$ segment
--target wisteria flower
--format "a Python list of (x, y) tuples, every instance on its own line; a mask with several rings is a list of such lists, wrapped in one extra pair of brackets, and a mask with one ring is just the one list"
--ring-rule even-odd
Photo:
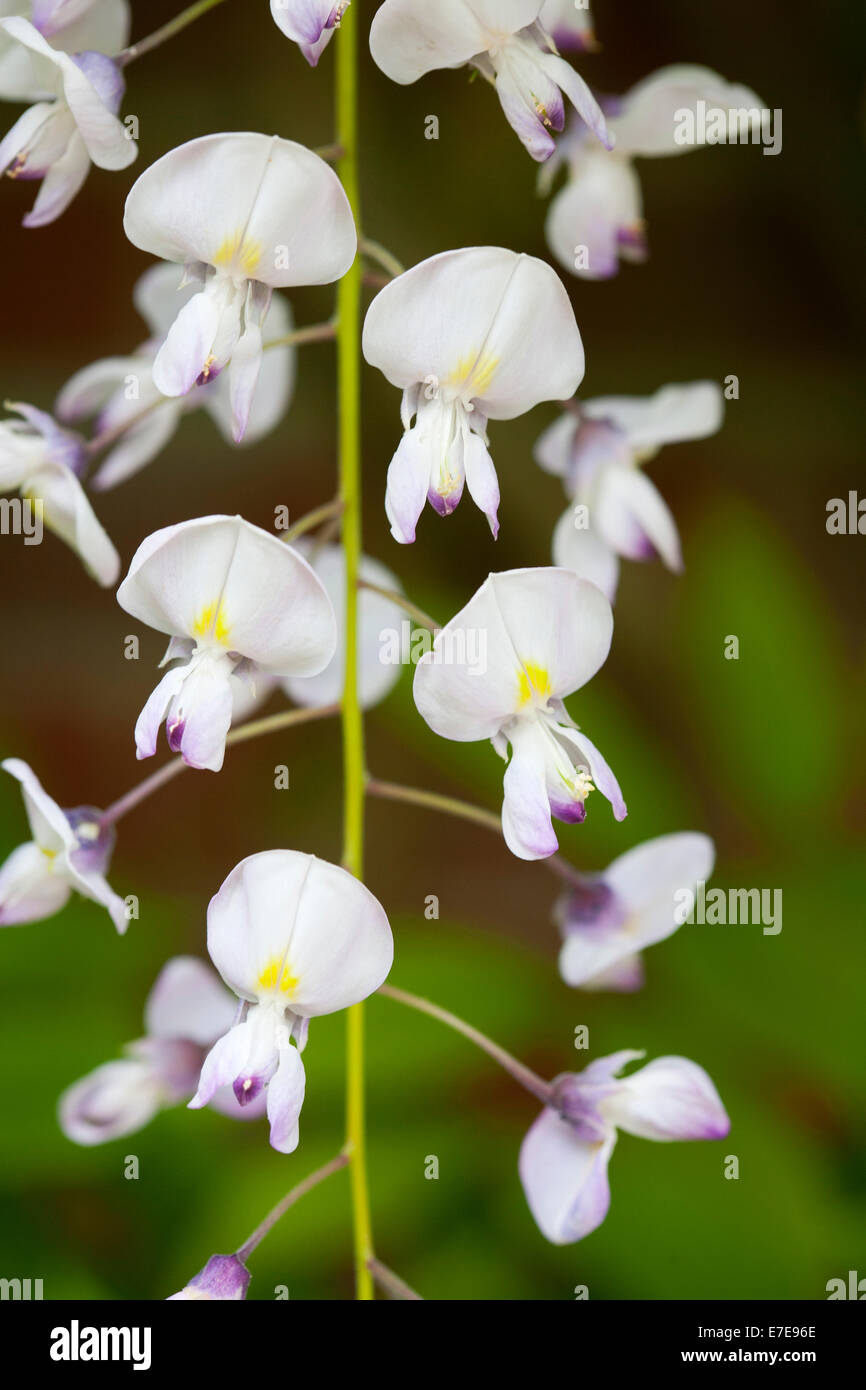
[[(345, 677), (345, 554), (342, 546), (318, 543), (301, 538), (294, 546), (307, 559), (324, 586), (334, 608), (337, 625), (337, 650), (329, 665), (318, 675), (311, 677), (291, 677), (281, 683), (292, 702), (307, 707), (330, 705), (342, 699)], [(369, 709), (384, 700), (399, 679), (401, 667), (383, 660), (383, 632), (398, 627), (404, 616), (403, 610), (388, 599), (370, 590), (361, 588), (358, 595), (358, 693), (362, 708)], [(400, 582), (388, 568), (370, 557), (362, 555), (359, 570), (360, 580), (398, 593), (402, 592)]]
[(166, 261), (183, 265), (197, 292), (178, 301), (178, 312), (153, 363), (153, 381), (165, 396), (182, 396), (229, 368), (233, 437), (237, 443), (245, 434), (262, 363), (263, 328), (274, 288), (330, 283), (344, 275), (355, 258), (357, 239), (350, 206), (337, 176), (322, 159), (300, 144), (252, 132), (204, 136), (172, 150), (140, 175), (127, 200), (123, 225), (131, 243)]
[(104, 587), (114, 586), (119, 573), (121, 559), (94, 512), (79, 479), (86, 461), (85, 443), (79, 436), (58, 426), (50, 416), (29, 405), (17, 404), (7, 407), (20, 415), (21, 419), (0, 422), (0, 492), (16, 490), (38, 510), (45, 524), (78, 554), (87, 571)]
[[(128, 479), (154, 459), (170, 441), (185, 413), (202, 408), (213, 418), (226, 442), (234, 443), (229, 375), (219, 375), (180, 398), (164, 397), (153, 380), (153, 362), (173, 322), (178, 308), (196, 292), (192, 283), (179, 288), (180, 272), (173, 264), (157, 264), (143, 274), (134, 288), (134, 302), (152, 335), (132, 356), (104, 358), (78, 371), (61, 390), (56, 403), (56, 416), (66, 424), (76, 424), (94, 415), (96, 435), (121, 433), (89, 483), (94, 490), (106, 490)], [(276, 427), (287, 410), (294, 390), (296, 350), (288, 344), (266, 350), (243, 444), (253, 444)], [(286, 299), (274, 294), (268, 317), (268, 333), (274, 340), (283, 338), (292, 331), (292, 314)]]
[(562, 568), (521, 569), (490, 575), (469, 603), (443, 628), (416, 667), (413, 692), (417, 709), (438, 735), (463, 743), (489, 739), (504, 759), (510, 744), (512, 754), (504, 776), (503, 834), (510, 850), (521, 859), (538, 859), (555, 853), (558, 847), (551, 817), (571, 824), (585, 820), (587, 795), (596, 787), (610, 802), (618, 822), (628, 813), (616, 778), (596, 747), (570, 718), (562, 699), (584, 685), (604, 664), (614, 628), (610, 603), (596, 587)]
[(624, 1050), (593, 1062), (580, 1073), (562, 1075), (553, 1083), (554, 1099), (531, 1126), (520, 1149), (519, 1172), (530, 1210), (543, 1235), (557, 1246), (576, 1242), (597, 1229), (607, 1214), (610, 1202), (608, 1166), (620, 1130), (639, 1137), (658, 1141), (720, 1139), (729, 1134), (730, 1122), (710, 1076), (698, 1065), (680, 1056), (660, 1057), (625, 1077), (619, 1075), (627, 1063), (644, 1058), (645, 1052)]
[(168, 745), (192, 767), (219, 770), (223, 763), (226, 737), (232, 721), (233, 687), (239, 678), (254, 683), (257, 672), (273, 676), (316, 675), (331, 661), (337, 645), (334, 610), (322, 584), (306, 561), (278, 538), (237, 517), (210, 516), (162, 529), (142, 542), (117, 593), (118, 602), (130, 614), (171, 639), (163, 664), (172, 663), (140, 714), (134, 733), (139, 760), (155, 754), (159, 728), (165, 720)]
[(706, 438), (720, 430), (725, 406), (720, 386), (712, 381), (667, 386), (650, 398), (607, 397), (579, 403), (576, 410), (565, 412), (536, 442), (535, 459), (544, 470), (562, 478), (566, 491), (576, 504), (561, 517), (553, 536), (554, 562), (598, 584), (612, 601), (618, 584), (619, 556), (634, 560), (661, 559), (668, 568), (678, 573), (683, 567), (680, 539), (674, 518), (655, 486), (642, 470), (641, 464), (653, 458), (664, 444)]
[(623, 98), (609, 102), (608, 125), (616, 143), (612, 153), (600, 151), (579, 122), (573, 122), (557, 145), (556, 155), (543, 169), (542, 190), (549, 186), (557, 168), (564, 162), (568, 168), (568, 180), (550, 204), (546, 227), (547, 242), (560, 264), (583, 279), (605, 279), (617, 274), (620, 260), (639, 262), (646, 259), (647, 251), (641, 184), (634, 165), (634, 159), (680, 154), (699, 146), (676, 143), (676, 111), (695, 108), (698, 100), (727, 111), (759, 108), (764, 104), (749, 88), (729, 83), (708, 68), (685, 65), (665, 67), (636, 85)]
[(315, 67), (322, 53), (329, 42), (351, 0), (342, 0), (338, 4), (331, 0), (270, 0), (271, 13), (278, 26), (285, 35), (299, 45), (304, 56), (310, 65)]
[(375, 15), (370, 29), (370, 49), (375, 62), (390, 79), (405, 86), (434, 70), (470, 65), (494, 85), (506, 117), (534, 160), (546, 160), (556, 149), (552, 133), (562, 131), (565, 119), (565, 96), (572, 102), (582, 120), (607, 148), (613, 146), (603, 113), (586, 83), (558, 53), (540, 18), (545, 0), (448, 0), (447, 4), (430, 5), (429, 0), (385, 0)]
[(218, 1088), (229, 1083), (242, 1106), (254, 1101), (266, 1088), (271, 1145), (285, 1154), (297, 1148), (306, 1077), (300, 1054), (306, 1043), (310, 1019), (337, 1011), (363, 1000), (385, 981), (393, 960), (393, 940), (387, 916), (374, 895), (348, 872), (306, 853), (278, 850), (255, 854), (237, 865), (208, 906), (208, 952), (224, 980), (244, 1002), (243, 1017), (215, 1045), (204, 1063), (191, 1109), (206, 1105)]
[[(69, 55), (91, 50), (111, 56), (120, 52), (127, 45), (131, 24), (129, 0), (0, 0), (0, 19), (18, 16), (27, 20), (56, 49)], [(51, 97), (54, 88), (40, 83), (39, 63), (34, 61), (31, 52), (0, 29), (0, 100), (30, 102)]]
[(18, 16), (0, 20), (0, 26), (8, 38), (32, 54), (38, 66), (38, 83), (46, 88), (48, 96), (27, 109), (0, 142), (0, 169), (13, 179), (43, 181), (32, 210), (23, 218), (23, 226), (30, 228), (52, 223), (65, 211), (83, 185), (92, 163), (107, 170), (122, 170), (137, 158), (137, 146), (118, 116), (125, 85), (120, 66), (100, 52), (87, 51), (71, 56), (52, 47), (33, 24)]
[(118, 932), (124, 934), (128, 924), (124, 902), (109, 886), (105, 878), (115, 843), (114, 831), (103, 825), (99, 810), (85, 805), (65, 812), (50, 798), (29, 766), (19, 759), (6, 759), (1, 767), (20, 783), (32, 839), (16, 848), (0, 868), (0, 926), (20, 925), (52, 917), (66, 905), (73, 891), (107, 909)]
[(494, 537), (498, 531), (499, 485), (487, 444), (487, 420), (516, 418), (543, 400), (567, 400), (582, 379), (584, 368), (583, 346), (570, 301), (555, 271), (534, 257), (490, 247), (457, 250), (434, 256), (396, 278), (376, 296), (367, 314), (362, 338), (365, 358), (403, 391), (402, 418), (405, 432), (388, 470), (386, 510), (394, 537), (401, 543), (414, 542), (416, 525), (426, 499), (440, 515), (448, 515), (458, 506), (465, 484), (479, 509), (486, 514)]
[(251, 1278), (250, 1272), (237, 1254), (212, 1256), (202, 1270), (179, 1292), (170, 1296), (166, 1301), (233, 1301), (245, 1299)]
[(562, 51), (593, 51), (597, 46), (589, 4), (584, 0), (544, 0), (539, 17), (540, 23), (553, 39), (558, 49)]
[(678, 892), (695, 890), (697, 883), (710, 879), (715, 857), (713, 841), (701, 833), (683, 832), (658, 837), (633, 848), (615, 860), (602, 872), (569, 889), (558, 901), (553, 913), (565, 939), (559, 957), (559, 971), (566, 984), (586, 990), (612, 990), (627, 992), (643, 986), (642, 950), (670, 937), (683, 924), (676, 907)]
[[(201, 1067), (210, 1047), (233, 1024), (237, 1011), (236, 1001), (208, 965), (193, 957), (175, 957), (162, 968), (145, 1005), (146, 1036), (126, 1046), (125, 1057), (102, 1065), (63, 1092), (58, 1105), (58, 1121), (66, 1137), (80, 1145), (93, 1146), (136, 1132), (149, 1123), (161, 1110), (189, 1100), (196, 1091)], [(241, 1108), (229, 1086), (213, 1095), (212, 1106), (237, 1119), (257, 1118), (264, 1114), (264, 1103)]]

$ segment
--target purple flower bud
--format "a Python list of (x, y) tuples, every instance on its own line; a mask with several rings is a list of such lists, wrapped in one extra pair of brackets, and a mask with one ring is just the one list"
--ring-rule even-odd
[(204, 1268), (180, 1292), (170, 1296), (166, 1301), (185, 1300), (242, 1300), (246, 1297), (251, 1275), (237, 1255), (215, 1255), (210, 1258)]

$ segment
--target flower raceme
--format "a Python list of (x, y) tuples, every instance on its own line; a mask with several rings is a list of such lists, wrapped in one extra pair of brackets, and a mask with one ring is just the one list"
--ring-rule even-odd
[(607, 1168), (620, 1131), (655, 1141), (721, 1139), (729, 1132), (730, 1122), (711, 1078), (700, 1066), (680, 1056), (660, 1057), (624, 1078), (618, 1075), (628, 1063), (644, 1058), (644, 1052), (624, 1050), (593, 1062), (578, 1074), (565, 1074), (554, 1080), (552, 1101), (529, 1129), (520, 1151), (519, 1173), (530, 1210), (543, 1235), (555, 1245), (575, 1243), (599, 1227), (607, 1214), (611, 1202)]
[(32, 211), (22, 220), (25, 227), (43, 226), (57, 219), (68, 207), (84, 183), (92, 163), (107, 170), (121, 170), (137, 158), (137, 146), (117, 115), (126, 85), (118, 64), (101, 52), (90, 50), (72, 56), (52, 46), (33, 24), (16, 15), (0, 20), (0, 28), (14, 45), (23, 50), (33, 69), (33, 83), (43, 96), (24, 112), (0, 142), (0, 169), (13, 179), (43, 181)]
[[(554, 854), (558, 847), (551, 817), (573, 824), (585, 820), (587, 795), (596, 787), (611, 802), (616, 820), (621, 821), (627, 813), (618, 782), (600, 753), (569, 716), (562, 699), (584, 685), (604, 664), (614, 628), (610, 604), (598, 588), (562, 568), (521, 569), (490, 575), (469, 603), (443, 628), (416, 667), (413, 695), (419, 712), (436, 734), (462, 743), (489, 739), (504, 759), (510, 744), (512, 754), (504, 776), (503, 835), (510, 850), (521, 859), (538, 859)], [(482, 633), (486, 655), (483, 669), (473, 671), (460, 654), (459, 634)], [(440, 650), (451, 650), (459, 658), (448, 665), (437, 660)]]
[(197, 1093), (189, 1104), (196, 1109), (208, 1103), (219, 1087), (230, 1084), (242, 1106), (252, 1102), (266, 1090), (271, 1145), (285, 1154), (296, 1149), (306, 1080), (301, 1055), (306, 1043), (310, 1019), (341, 1010), (366, 998), (385, 981), (393, 961), (393, 940), (386, 913), (368, 889), (348, 872), (306, 853), (277, 850), (252, 855), (236, 866), (208, 907), (208, 952), (225, 982), (243, 1001), (242, 1016), (214, 1046), (203, 1065)]
[(20, 403), (9, 407), (21, 418), (0, 423), (0, 492), (15, 490), (41, 509), (43, 522), (78, 554), (87, 571), (105, 588), (115, 585), (120, 569), (120, 559), (111, 541), (96, 517), (79, 479), (86, 462), (86, 445), (80, 436), (62, 428), (47, 414), (31, 406)]
[[(132, 355), (102, 359), (80, 370), (66, 384), (55, 402), (58, 419), (72, 425), (95, 415), (95, 432), (120, 435), (89, 483), (94, 490), (106, 490), (128, 479), (153, 460), (169, 443), (185, 413), (203, 408), (213, 419), (226, 441), (233, 444), (232, 410), (228, 375), (221, 374), (180, 398), (164, 397), (153, 381), (153, 363), (179, 308), (197, 291), (191, 282), (179, 290), (180, 271), (172, 264), (158, 264), (145, 271), (135, 286), (133, 299), (152, 336)], [(288, 407), (294, 390), (296, 350), (288, 344), (266, 351), (243, 443), (252, 444), (276, 427)], [(292, 329), (292, 314), (286, 299), (274, 294), (268, 316), (269, 331), (276, 340), (285, 337)]]
[[(162, 968), (145, 1005), (146, 1036), (128, 1045), (125, 1057), (100, 1066), (63, 1092), (58, 1105), (58, 1121), (65, 1136), (79, 1145), (93, 1146), (137, 1132), (151, 1121), (161, 1110), (189, 1100), (196, 1091), (201, 1067), (209, 1049), (232, 1024), (237, 1013), (236, 1002), (210, 967), (194, 957), (175, 957)], [(246, 1107), (241, 1107), (229, 1086), (213, 1094), (212, 1107), (235, 1119), (256, 1119), (264, 1114), (264, 1098)]]
[(357, 238), (349, 202), (335, 173), (313, 152), (289, 140), (252, 133), (231, 133), (200, 137), (169, 152), (139, 176), (127, 199), (124, 220), (125, 233), (134, 245), (164, 260), (184, 266), (196, 292), (178, 303), (179, 310), (153, 362), (153, 383), (163, 395), (179, 398), (228, 369), (234, 441), (244, 438), (262, 364), (263, 328), (274, 288), (331, 283), (347, 272), (356, 254)]
[(254, 685), (257, 673), (279, 677), (316, 675), (329, 664), (336, 650), (336, 622), (333, 607), (322, 584), (306, 561), (276, 537), (237, 517), (216, 515), (159, 530), (141, 544), (116, 595), (121, 606), (134, 617), (172, 638), (163, 663), (173, 663), (141, 711), (135, 730), (138, 759), (154, 755), (160, 724), (165, 720), (168, 745), (191, 766), (219, 771), (224, 760), (225, 740), (232, 721), (233, 690), (240, 679)]
[[(128, 42), (131, 25), (129, 0), (0, 0), (0, 18), (19, 16), (26, 20), (56, 49), (70, 55), (90, 50), (110, 55), (118, 54)], [(34, 64), (29, 50), (0, 29), (0, 99), (12, 102), (33, 102), (52, 95), (40, 82), (38, 64)]]
[(285, 35), (299, 45), (304, 56), (309, 64), (315, 68), (324, 49), (329, 42), (351, 0), (341, 0), (340, 4), (331, 0), (270, 0), (271, 13), (278, 26)]
[(609, 149), (613, 143), (602, 112), (586, 83), (558, 53), (540, 18), (546, 0), (450, 0), (445, 4), (430, 4), (428, 0), (385, 0), (375, 15), (370, 32), (370, 49), (375, 62), (388, 77), (402, 85), (410, 84), (433, 70), (470, 65), (494, 85), (506, 118), (534, 160), (547, 160), (556, 148), (552, 133), (564, 129), (566, 96), (593, 133)]
[(74, 891), (106, 908), (118, 932), (124, 934), (128, 924), (124, 902), (108, 885), (105, 876), (114, 846), (114, 833), (101, 824), (101, 813), (90, 806), (65, 811), (47, 794), (28, 765), (17, 759), (6, 759), (1, 767), (20, 783), (32, 839), (15, 850), (0, 868), (0, 926), (18, 925), (50, 918), (64, 907)]
[(440, 515), (449, 515), (459, 502), (465, 485), (497, 536), (499, 486), (487, 445), (487, 420), (515, 418), (544, 400), (565, 400), (575, 392), (584, 372), (583, 346), (570, 301), (557, 275), (542, 260), (490, 246), (445, 252), (417, 265), (388, 284), (373, 300), (364, 322), (363, 349), (366, 360), (403, 391), (402, 412), (404, 435), (387, 471), (386, 510), (395, 540), (412, 543), (425, 498)]
[(679, 534), (670, 510), (640, 465), (655, 456), (664, 444), (706, 438), (720, 430), (725, 406), (719, 385), (710, 381), (664, 387), (650, 398), (608, 397), (577, 403), (577, 409), (565, 412), (536, 442), (535, 459), (544, 470), (562, 478), (567, 493), (576, 504), (559, 519), (553, 538), (553, 561), (598, 584), (613, 602), (619, 578), (619, 556), (638, 561), (660, 557), (668, 568), (679, 573), (683, 567)]
[(677, 915), (676, 894), (710, 878), (715, 856), (713, 841), (703, 834), (684, 832), (661, 836), (639, 845), (617, 858), (602, 872), (570, 888), (559, 899), (553, 913), (564, 939), (559, 959), (559, 972), (567, 985), (593, 991), (606, 990), (629, 992), (643, 987), (642, 950), (672, 936), (682, 923)]
[(743, 86), (731, 84), (709, 69), (684, 64), (663, 68), (637, 84), (625, 96), (609, 103), (608, 121), (616, 142), (612, 153), (599, 150), (578, 121), (571, 123), (541, 175), (542, 190), (548, 187), (562, 162), (568, 165), (568, 181), (551, 202), (545, 231), (550, 249), (564, 267), (583, 279), (606, 279), (618, 273), (620, 259), (639, 263), (647, 257), (641, 186), (634, 164), (634, 159), (676, 155), (694, 147), (676, 142), (677, 112), (694, 108), (699, 101), (736, 113), (740, 109), (754, 110), (762, 105), (755, 93)]

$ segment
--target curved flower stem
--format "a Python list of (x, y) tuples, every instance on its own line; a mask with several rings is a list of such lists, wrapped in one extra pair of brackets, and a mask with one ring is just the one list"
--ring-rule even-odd
[(290, 543), (308, 531), (314, 529), (324, 522), (340, 516), (345, 508), (342, 498), (336, 498), (304, 515), (295, 523), (286, 530), (282, 538), (286, 543)]
[[(339, 457), (340, 492), (344, 504), (343, 535), (346, 592), (345, 683), (342, 711), (344, 769), (344, 868), (360, 879), (363, 875), (365, 784), (364, 724), (358, 693), (358, 579), (361, 557), (361, 456), (360, 363), (362, 266), (358, 257), (338, 285), (337, 314)], [(366, 1161), (364, 1085), (364, 1006), (358, 1003), (347, 1010), (347, 1050), (346, 1151), (350, 1158), (356, 1298), (367, 1302), (374, 1298), (373, 1280), (366, 1262), (374, 1255)], [(357, 159), (358, 123), (358, 6), (352, 6), (343, 17), (336, 45), (336, 137), (344, 152), (336, 165), (357, 226), (361, 223)]]
[(456, 1015), (427, 1000), (386, 984), (379, 987), (378, 993), (432, 1017), (466, 1037), (501, 1065), (522, 1086), (547, 1106), (552, 1100), (552, 1086), (488, 1037)]
[(359, 243), (359, 247), (361, 254), (379, 265), (388, 275), (392, 279), (404, 273), (404, 267), (390, 251), (375, 240), (362, 237)]
[(160, 46), (220, 4), (224, 0), (199, 0), (145, 38), (127, 48), (115, 60), (124, 66)]
[(244, 1264), (250, 1255), (287, 1211), (299, 1200), (323, 1181), (346, 1166), (349, 1160), (345, 1153), (341, 1153), (321, 1168), (315, 1171), (289, 1191), (274, 1207), (241, 1247), (236, 1252), (237, 1258)]
[(441, 625), (398, 591), (372, 583), (362, 578), (358, 579), (358, 587), (375, 593), (399, 606), (417, 621), (420, 625), (433, 631), (438, 631)]
[[(226, 747), (295, 726), (334, 715), (339, 712), (340, 706), (335, 704), (321, 707), (293, 709), (240, 726), (230, 732), (226, 739)], [(101, 826), (113, 825), (157, 790), (184, 770), (187, 766), (182, 757), (177, 756), (109, 806), (100, 816)]]
[(414, 1291), (410, 1286), (379, 1260), (371, 1257), (367, 1262), (368, 1268), (378, 1286), (384, 1290), (392, 1299), (408, 1301), (423, 1301), (421, 1295)]
[[(446, 814), (483, 826), (502, 837), (502, 825), (500, 817), (484, 808), (441, 794), (369, 778), (366, 783), (367, 794), (380, 798), (414, 805)], [(540, 861), (562, 880), (574, 886), (582, 884), (586, 881), (582, 874), (559, 855), (553, 855)]]
[(310, 325), (296, 329), (281, 337), (264, 342), (262, 346), (263, 351), (283, 346), (294, 346), (334, 340), (337, 336), (337, 326), (336, 319), (332, 319), (319, 324)]

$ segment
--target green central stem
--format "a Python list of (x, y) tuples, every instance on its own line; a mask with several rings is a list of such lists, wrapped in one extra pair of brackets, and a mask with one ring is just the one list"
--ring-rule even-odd
[[(362, 271), (360, 255), (338, 285), (337, 333), (340, 494), (344, 505), (342, 529), (346, 582), (345, 685), (342, 713), (344, 768), (344, 868), (360, 879), (363, 875), (365, 786), (364, 723), (358, 693), (358, 585), (361, 555), (361, 465), (360, 354)], [(374, 1285), (368, 1262), (374, 1255), (373, 1249), (365, 1139), (364, 1006), (358, 1003), (347, 1011), (347, 1066), (346, 1151), (349, 1157), (353, 1214), (354, 1255), (357, 1299), (368, 1301), (374, 1298)], [(352, 210), (356, 226), (361, 226), (357, 160), (358, 124), (358, 4), (353, 4), (343, 17), (336, 39), (336, 138), (343, 152), (336, 166)]]

